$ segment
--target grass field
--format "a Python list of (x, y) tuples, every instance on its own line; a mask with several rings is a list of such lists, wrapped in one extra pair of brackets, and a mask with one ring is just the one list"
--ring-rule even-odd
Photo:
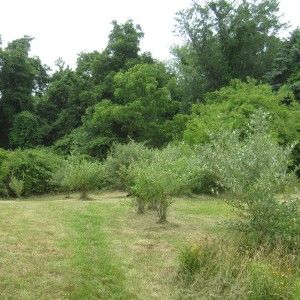
[(177, 199), (169, 210), (167, 224), (158, 224), (156, 213), (151, 211), (143, 215), (137, 215), (130, 199), (125, 198), (124, 193), (117, 192), (98, 195), (94, 195), (90, 201), (78, 201), (78, 195), (74, 195), (68, 200), (62, 195), (30, 198), (20, 201), (0, 201), (0, 294), (1, 299), (179, 299), (181, 291), (176, 284), (176, 277), (178, 270), (178, 254), (182, 246), (188, 241), (197, 241), (221, 234), (225, 229), (219, 224), (233, 215), (229, 207), (220, 199), (204, 197)]

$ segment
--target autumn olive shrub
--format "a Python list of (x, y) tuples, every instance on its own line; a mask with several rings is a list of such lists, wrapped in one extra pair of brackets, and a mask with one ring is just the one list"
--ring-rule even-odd
[(63, 189), (68, 195), (70, 191), (79, 191), (81, 199), (88, 199), (88, 194), (93, 191), (97, 189), (100, 185), (102, 177), (102, 165), (98, 162), (90, 162), (83, 158), (75, 156), (71, 156), (62, 164), (60, 170), (53, 176), (54, 180), (59, 180)]
[(57, 169), (52, 175), (52, 181), (56, 188), (56, 191), (60, 192), (64, 192), (66, 194), (66, 198), (69, 198), (73, 188), (72, 176), (70, 176), (70, 174), (72, 167), (74, 158), (73, 157), (69, 157), (66, 159), (62, 160)]
[(137, 166), (132, 165), (131, 170), (135, 175), (133, 185), (130, 191), (135, 198), (139, 212), (143, 212), (146, 204), (149, 204), (156, 209), (159, 218), (159, 222), (165, 222), (166, 220), (168, 207), (172, 204), (174, 197), (182, 193), (189, 184), (191, 177), (189, 171), (189, 159), (185, 152), (189, 150), (182, 146), (168, 146), (166, 149), (154, 151), (155, 152), (151, 161)]
[(129, 171), (130, 165), (134, 163), (136, 165), (150, 161), (153, 156), (153, 152), (142, 143), (137, 143), (132, 140), (126, 144), (122, 144), (118, 143), (114, 144), (103, 165), (103, 185), (110, 188), (124, 190), (128, 190), (130, 186), (133, 179), (133, 173)]
[(283, 187), (296, 181), (294, 174), (288, 171), (290, 159), (291, 148), (283, 148), (273, 141), (261, 125), (254, 124), (248, 131), (246, 136), (242, 139), (238, 131), (224, 131), (217, 134), (211, 135), (211, 141), (208, 145), (198, 147), (198, 151), (200, 159), (200, 164), (206, 168), (208, 172), (214, 175), (218, 184), (233, 195), (227, 202), (235, 208), (239, 215), (241, 220), (240, 227), (244, 230), (258, 233), (260, 237), (268, 239), (273, 242), (279, 239), (287, 243), (293, 247), (300, 239), (300, 208), (299, 199), (290, 199), (278, 200), (275, 196), (276, 193), (282, 191)]

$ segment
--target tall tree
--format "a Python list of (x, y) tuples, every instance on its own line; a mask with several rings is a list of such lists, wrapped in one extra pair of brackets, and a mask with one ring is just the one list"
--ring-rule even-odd
[(278, 54), (274, 62), (272, 70), (266, 75), (266, 79), (272, 86), (276, 90), (277, 90), (284, 85), (293, 92), (297, 100), (300, 102), (300, 28), (293, 31), (290, 37), (284, 41), (283, 48)]
[(64, 67), (64, 63), (58, 60), (58, 71), (52, 74), (51, 81), (43, 99), (37, 106), (39, 116), (43, 121), (46, 130), (45, 131), (44, 143), (48, 145), (52, 144), (57, 139), (62, 137), (81, 125), (81, 117), (85, 114), (85, 110), (91, 105), (95, 104), (94, 98), (90, 94), (86, 95), (88, 88), (82, 78), (74, 71), (68, 67)]
[(121, 71), (116, 74), (113, 79), (114, 95), (114, 101), (107, 99), (103, 99), (92, 107), (88, 108), (86, 115), (83, 119), (83, 126), (56, 143), (56, 147), (67, 153), (69, 149), (100, 158), (105, 157), (113, 142), (127, 142), (130, 138), (139, 141), (144, 141), (153, 146), (159, 147), (172, 140), (173, 133), (169, 130), (176, 130), (180, 124), (179, 120), (173, 123), (173, 118), (180, 109), (180, 102), (176, 101), (174, 89), (174, 83), (175, 79), (161, 63), (154, 64), (138, 64), (126, 71)]
[(138, 59), (140, 49), (139, 45), (141, 39), (144, 35), (139, 25), (135, 25), (132, 20), (128, 20), (123, 24), (119, 25), (116, 20), (112, 21), (113, 28), (109, 36), (108, 47), (107, 45), (106, 51), (112, 59), (112, 64), (115, 72), (122, 69), (126, 64)]
[(258, 79), (262, 78), (271, 67), (274, 59), (281, 46), (281, 41), (276, 35), (285, 25), (280, 22), (278, 15), (278, 0), (258, 0), (243, 1), (223, 0), (215, 1), (211, 0), (202, 5), (195, 1), (190, 8), (178, 12), (176, 31), (186, 39), (186, 43), (181, 47), (174, 47), (173, 51), (178, 59), (178, 68), (181, 73), (181, 80), (187, 92), (191, 93), (194, 101), (198, 99), (202, 100), (205, 93), (210, 92), (228, 84), (230, 79), (237, 78), (244, 80), (248, 76)]
[(152, 57), (147, 53), (140, 54), (139, 44), (143, 34), (139, 25), (135, 25), (131, 19), (123, 24), (119, 24), (115, 21), (112, 22), (113, 28), (109, 36), (108, 44), (104, 51), (82, 52), (78, 55), (76, 71), (64, 66), (64, 62), (60, 60), (57, 61), (58, 70), (52, 74), (51, 80), (45, 96), (38, 106), (39, 116), (43, 119), (47, 133), (43, 142), (48, 145), (52, 144), (57, 140), (68, 134), (73, 130), (81, 126), (81, 118), (85, 113), (87, 108), (91, 107), (106, 98), (114, 104), (116, 101), (114, 92), (114, 77), (120, 71), (125, 71), (129, 69), (133, 66), (142, 62), (150, 63), (154, 63)]
[(138, 141), (147, 141), (152, 145), (159, 146), (167, 142), (166, 134), (163, 130), (163, 125), (167, 120), (171, 120), (178, 111), (180, 106), (178, 102), (170, 97), (171, 86), (168, 82), (172, 81), (172, 77), (165, 74), (166, 70), (161, 69), (160, 65), (139, 64), (125, 72), (119, 72), (114, 78), (116, 105), (110, 101), (104, 100), (96, 105), (89, 113), (85, 122), (85, 128), (89, 131), (98, 136), (106, 136), (114, 137), (120, 141), (125, 141), (130, 137)]
[(46, 86), (48, 78), (46, 66), (43, 65), (38, 57), (29, 57), (30, 47), (30, 43), (34, 39), (28, 36), (23, 36), (25, 37), (10, 42), (5, 49), (0, 48), (0, 93), (1, 97), (0, 106), (0, 146), (5, 147), (9, 146), (8, 139), (9, 130), (12, 125), (16, 115), (23, 111), (27, 111), (34, 113), (35, 108), (34, 101), (34, 95), (38, 95), (42, 93)]
[(150, 53), (140, 53), (140, 49), (139, 45), (141, 39), (144, 35), (139, 25), (135, 25), (132, 20), (129, 20), (123, 24), (118, 24), (116, 20), (112, 22), (113, 27), (111, 32), (109, 35), (108, 45), (102, 52), (94, 51), (90, 53), (83, 52), (78, 56), (76, 72), (84, 80), (90, 92), (93, 91), (94, 95), (97, 94), (96, 98), (109, 99), (114, 101), (113, 79), (117, 72), (123, 70), (127, 70), (137, 64), (142, 63), (155, 63)]

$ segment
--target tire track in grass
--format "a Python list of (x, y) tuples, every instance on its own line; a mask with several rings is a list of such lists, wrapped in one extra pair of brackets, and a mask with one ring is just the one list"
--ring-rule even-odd
[(87, 202), (82, 204), (80, 208), (69, 212), (66, 221), (74, 235), (68, 241), (68, 247), (72, 248), (73, 255), (70, 262), (73, 272), (70, 276), (69, 281), (69, 298), (74, 299), (136, 299), (135, 295), (129, 294), (124, 284), (125, 280), (125, 274), (121, 268), (121, 264), (115, 256), (114, 258), (114, 252), (109, 242), (109, 237), (103, 230), (103, 224), (105, 221), (105, 206), (98, 203)]

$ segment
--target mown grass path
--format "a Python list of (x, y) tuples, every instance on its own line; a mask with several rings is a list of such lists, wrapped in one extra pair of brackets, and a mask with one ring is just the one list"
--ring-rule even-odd
[(69, 278), (69, 297), (73, 299), (131, 299), (135, 296), (128, 292), (125, 285), (125, 274), (121, 267), (121, 262), (116, 258), (112, 244), (110, 242), (109, 232), (104, 232), (104, 224), (110, 208), (105, 208), (108, 204), (91, 203), (83, 202), (75, 211), (71, 209), (67, 214), (66, 223), (67, 227), (71, 230), (71, 235), (65, 243), (66, 247), (73, 251), (70, 257), (70, 261), (72, 272)]
[(133, 207), (130, 206), (130, 200), (125, 200), (122, 195), (112, 194), (113, 195), (95, 196), (93, 201), (80, 201), (74, 198), (68, 200), (55, 196), (27, 199), (23, 201), (0, 201), (0, 299), (175, 299), (180, 292), (176, 290), (175, 280), (177, 269), (178, 250), (185, 241), (199, 239), (207, 234), (219, 231), (217, 223), (230, 215), (228, 208), (222, 201), (179, 199), (170, 210), (168, 224), (157, 224), (157, 215), (153, 212), (149, 212), (145, 215), (136, 215)]
[(101, 209), (102, 205), (98, 203), (66, 201), (26, 201), (24, 202), (12, 202), (2, 203), (1, 216), (1, 227), (0, 266), (1, 270), (0, 283), (1, 299), (57, 299), (61, 298), (72, 299), (133, 299), (124, 288), (124, 275), (108, 242), (107, 234), (102, 230), (105, 209)]

